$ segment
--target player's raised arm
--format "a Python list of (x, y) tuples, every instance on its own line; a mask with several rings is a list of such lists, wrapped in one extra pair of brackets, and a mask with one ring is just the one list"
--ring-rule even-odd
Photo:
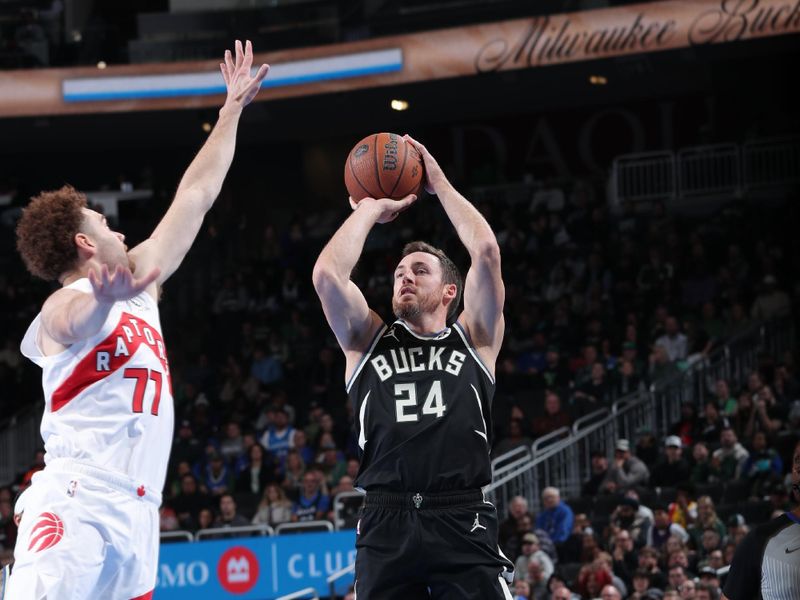
[(156, 283), (161, 284), (177, 269), (193, 242), (202, 224), (205, 215), (211, 207), (219, 193), (234, 156), (237, 128), (242, 110), (256, 95), (269, 69), (268, 65), (261, 65), (255, 75), (251, 74), (253, 55), (251, 43), (247, 41), (244, 47), (238, 39), (235, 44), (235, 60), (227, 50), (224, 61), (220, 66), (227, 89), (227, 98), (219, 113), (219, 119), (205, 143), (182, 177), (173, 202), (164, 217), (148, 239), (131, 251), (132, 262), (146, 270), (157, 266), (161, 271)]
[(369, 307), (361, 291), (350, 279), (351, 273), (359, 259), (369, 232), (376, 223), (385, 223), (390, 221), (417, 199), (411, 195), (401, 200), (363, 198), (357, 205), (350, 199), (354, 211), (335, 233), (321, 253), (313, 269), (313, 284), (320, 298), (327, 320), (348, 360), (347, 376), (349, 377), (351, 358), (356, 361), (381, 323), (381, 319)]
[(424, 146), (409, 136), (404, 137), (414, 145), (423, 157), (427, 180), (426, 188), (438, 198), (470, 256), (471, 265), (465, 279), (464, 294), (464, 311), (458, 319), (466, 328), (479, 352), (484, 353), (487, 364), (493, 365), (499, 351), (504, 331), (503, 309), (505, 294), (501, 273), (500, 253), (496, 238), (488, 223), (476, 208), (459, 193), (447, 179), (440, 166)]

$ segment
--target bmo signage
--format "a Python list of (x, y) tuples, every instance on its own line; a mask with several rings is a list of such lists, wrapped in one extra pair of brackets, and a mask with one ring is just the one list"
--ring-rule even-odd
[[(313, 587), (323, 596), (328, 594), (327, 576), (351, 564), (355, 559), (355, 531), (346, 532), (303, 534), (276, 537), (236, 538), (227, 540), (163, 544), (160, 550), (158, 576), (155, 597), (172, 600), (197, 600), (227, 598), (240, 598), (244, 600), (270, 600), (306, 587)], [(342, 578), (337, 584), (337, 593), (343, 593), (352, 582), (352, 574)]]

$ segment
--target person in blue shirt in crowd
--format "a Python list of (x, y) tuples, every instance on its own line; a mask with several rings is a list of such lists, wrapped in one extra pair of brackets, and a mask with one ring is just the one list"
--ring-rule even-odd
[(574, 519), (574, 515), (571, 509), (560, 497), (560, 491), (554, 487), (546, 487), (542, 493), (542, 501), (544, 508), (536, 518), (536, 528), (542, 529), (548, 533), (553, 541), (557, 544), (563, 543), (569, 536), (571, 532)]

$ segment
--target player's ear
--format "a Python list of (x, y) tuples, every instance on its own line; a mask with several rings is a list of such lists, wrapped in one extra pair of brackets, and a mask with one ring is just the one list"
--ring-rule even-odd
[(456, 284), (444, 284), (444, 298), (448, 298), (448, 302), (454, 300), (457, 294), (457, 288)]
[(97, 250), (96, 245), (92, 239), (88, 234), (81, 232), (77, 232), (73, 239), (79, 254), (83, 258), (88, 258), (93, 257)]

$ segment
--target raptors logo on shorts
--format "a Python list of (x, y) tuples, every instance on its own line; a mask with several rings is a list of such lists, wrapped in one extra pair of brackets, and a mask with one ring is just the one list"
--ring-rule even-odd
[(40, 515), (32, 529), (28, 549), (37, 552), (53, 547), (62, 539), (64, 532), (64, 528), (62, 520), (56, 515), (49, 512), (45, 512)]

